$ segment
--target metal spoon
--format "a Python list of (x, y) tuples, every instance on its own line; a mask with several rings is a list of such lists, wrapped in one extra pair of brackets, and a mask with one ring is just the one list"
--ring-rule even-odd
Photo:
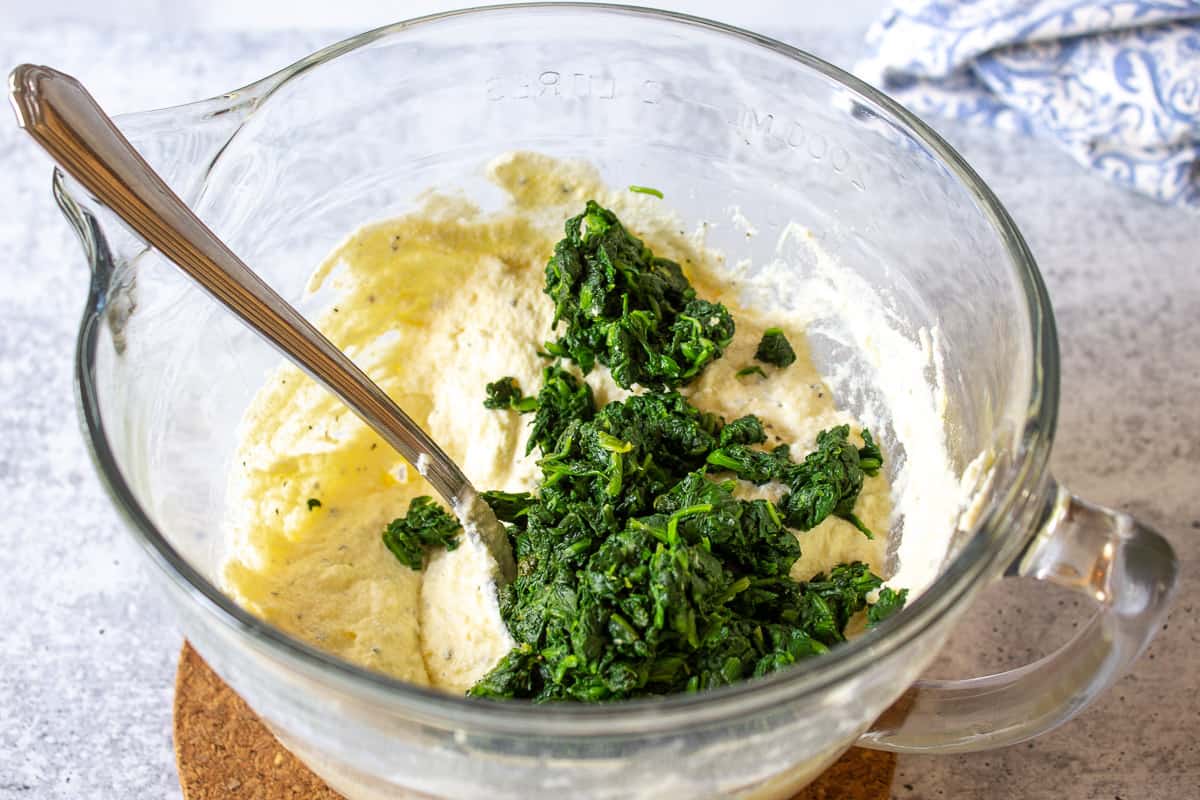
[(414, 421), (337, 348), (247, 266), (205, 224), (198, 219), (124, 137), (78, 80), (48, 67), (24, 64), (14, 69), (10, 77), (10, 97), (20, 125), (73, 177), (122, 219), (136, 233), (172, 261), (252, 329), (279, 349), (294, 363), (332, 392), (409, 462), (414, 465), (452, 507), (466, 529), (476, 531), (498, 564), (502, 583), (515, 576), (514, 560), (503, 527), (460, 469)]

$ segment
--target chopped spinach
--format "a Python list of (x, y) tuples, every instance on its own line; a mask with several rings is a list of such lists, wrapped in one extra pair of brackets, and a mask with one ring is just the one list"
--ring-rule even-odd
[(484, 491), (481, 496), (486, 501), (501, 522), (512, 523), (527, 512), (529, 507), (533, 502), (533, 494), (526, 492), (513, 493), (501, 491)]
[[(500, 611), (516, 646), (468, 692), (474, 697), (596, 702), (684, 691), (702, 691), (780, 669), (843, 642), (851, 617), (865, 610), (872, 625), (901, 608), (907, 592), (893, 592), (861, 562), (842, 564), (803, 583), (789, 577), (802, 549), (794, 529), (808, 530), (832, 514), (849, 520), (871, 535), (852, 513), (866, 475), (876, 475), (883, 455), (867, 430), (856, 448), (845, 425), (820, 432), (814, 452), (795, 462), (787, 445), (763, 450), (768, 435), (760, 419), (750, 414), (728, 422), (700, 409), (677, 391), (720, 355), (733, 337), (734, 322), (725, 307), (699, 299), (677, 263), (657, 257), (607, 210), (590, 201), (583, 213), (571, 219), (546, 268), (546, 293), (553, 299), (561, 336), (544, 347), (554, 362), (544, 368), (537, 397), (526, 397), (512, 377), (488, 385), (486, 407), (534, 412), (527, 452), (539, 449), (541, 478), (535, 492), (485, 491), (482, 496), (505, 525), (517, 563), (517, 577), (499, 590)], [(407, 516), (390, 524), (383, 539), (400, 560), (419, 570), (428, 545), (456, 546), (459, 525), (428, 498), (417, 498)], [(564, 360), (585, 374), (601, 363), (622, 388), (642, 387), (642, 392), (597, 408), (591, 388)], [(784, 367), (796, 358), (781, 330), (770, 329), (760, 345), (757, 359)], [(779, 482), (787, 489), (779, 503), (738, 498), (730, 475), (757, 484)], [(866, 598), (878, 589), (878, 601), (869, 607)]]
[(536, 410), (538, 406), (537, 398), (524, 395), (517, 380), (512, 377), (504, 377), (494, 382), (487, 384), (485, 388), (486, 396), (484, 407), (490, 409), (511, 409), (524, 413)]
[(761, 339), (755, 354), (757, 360), (782, 368), (791, 365), (796, 359), (796, 355), (792, 347), (781, 329), (776, 327), (766, 329)]
[[(810, 530), (832, 514), (850, 521), (869, 538), (874, 538), (872, 533), (853, 513), (854, 504), (862, 488), (865, 472), (861, 464), (861, 452), (848, 441), (849, 425), (843, 425), (820, 432), (817, 438), (817, 450), (807, 456), (803, 462), (783, 469), (782, 480), (790, 489), (780, 502), (780, 510), (787, 524), (802, 530)], [(873, 456), (879, 452), (868, 434), (864, 438)]]
[(761, 421), (755, 415), (747, 415), (734, 420), (723, 427), (719, 437), (719, 445), (724, 446), (730, 444), (741, 444), (745, 445), (765, 442), (767, 437)]
[(769, 451), (755, 449), (739, 443), (729, 443), (710, 453), (707, 458), (708, 463), (716, 469), (732, 471), (739, 478), (759, 485), (774, 481), (782, 481), (784, 477), (794, 465), (790, 458), (790, 448), (785, 443)]
[(901, 609), (905, 604), (909, 589), (902, 589), (898, 592), (886, 586), (879, 593), (878, 598), (868, 611), (868, 626), (874, 626)]
[(872, 477), (876, 476), (883, 463), (883, 458), (881, 450), (875, 442), (868, 429), (864, 429), (861, 434), (865, 445), (859, 449), (859, 465), (863, 472)]
[(630, 192), (646, 194), (662, 199), (664, 196), (662, 192), (656, 188), (637, 185), (630, 185), (628, 188)]
[(735, 373), (735, 377), (745, 377), (755, 373), (764, 379), (767, 375), (763, 369), (757, 365), (750, 365), (740, 369)]
[(767, 438), (760, 419), (749, 415), (727, 423), (692, 406), (680, 393), (669, 391), (646, 393), (606, 405), (587, 419), (570, 419), (539, 462), (543, 475), (537, 493), (488, 492), (484, 496), (507, 527), (518, 565), (518, 576), (500, 591), (501, 613), (518, 646), (469, 691), (475, 697), (598, 702), (653, 694), (702, 690), (773, 671), (843, 641), (849, 617), (867, 608), (865, 597), (883, 583), (861, 563), (844, 564), (803, 584), (788, 575), (800, 554), (800, 542), (785, 522), (784, 509), (762, 499), (742, 500), (733, 496), (734, 482), (713, 480), (708, 469), (731, 469), (722, 458), (760, 458), (762, 481), (789, 478), (793, 494), (820, 495), (822, 490), (856, 493), (843, 450), (858, 456), (845, 426), (821, 434), (816, 452), (799, 465), (789, 458), (786, 445), (769, 452), (752, 449)]
[(383, 534), (383, 543), (400, 562), (415, 570), (422, 570), (427, 547), (441, 546), (448, 550), (457, 549), (461, 525), (457, 519), (439, 506), (431, 497), (422, 496), (413, 499), (406, 515), (389, 523)]
[(590, 386), (569, 372), (554, 364), (543, 369), (542, 386), (537, 396), (537, 412), (534, 418), (526, 453), (530, 453), (536, 445), (544, 454), (553, 450), (555, 444), (572, 421), (588, 421), (595, 412), (595, 404)]
[(734, 335), (734, 322), (726, 307), (700, 299), (676, 262), (654, 255), (642, 241), (629, 233), (612, 212), (589, 200), (583, 213), (566, 221), (566, 237), (558, 243), (546, 269), (545, 291), (555, 302), (554, 325), (565, 321), (565, 329), (558, 339), (544, 346), (549, 355), (571, 359), (585, 375), (598, 363), (609, 368), (614, 381), (625, 390), (637, 384), (648, 389), (674, 388), (690, 382), (710, 363), (721, 356)]

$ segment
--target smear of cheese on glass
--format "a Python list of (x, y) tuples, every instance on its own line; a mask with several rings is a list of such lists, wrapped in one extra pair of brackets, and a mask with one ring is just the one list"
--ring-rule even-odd
[[(737, 296), (716, 278), (717, 256), (684, 230), (661, 199), (604, 188), (592, 167), (518, 152), (498, 159), (489, 174), (511, 199), (509, 209), (487, 215), (463, 198), (431, 193), (412, 214), (362, 227), (328, 257), (311, 278), (310, 290), (332, 289), (337, 301), (318, 321), (321, 329), (398, 402), (448, 452), (478, 489), (531, 490), (537, 481), (536, 454), (525, 456), (529, 416), (483, 409), (486, 382), (513, 375), (527, 392), (536, 392), (544, 360), (535, 353), (550, 335), (553, 306), (542, 290), (545, 266), (564, 223), (591, 198), (610, 208), (657, 253), (680, 262), (702, 297), (727, 304), (736, 319), (737, 335), (722, 357), (682, 392), (697, 406), (730, 419), (753, 413), (763, 420), (771, 445), (787, 442), (799, 457), (813, 449), (818, 431), (846, 422), (859, 432), (855, 419), (834, 407), (833, 396), (811, 363), (802, 327), (740, 307)], [(496, 566), (477, 538), (467, 537), (457, 550), (435, 552), (422, 572), (401, 565), (382, 545), (381, 532), (417, 495), (437, 495), (418, 474), (339, 402), (291, 365), (285, 365), (260, 389), (244, 419), (228, 495), (231, 512), (225, 586), (241, 603), (271, 623), (340, 657), (415, 683), (463, 693), (513, 646), (500, 617), (492, 577)], [(842, 562), (861, 560), (883, 575), (891, 502), (886, 478), (867, 478), (855, 512), (877, 534), (874, 542), (833, 516), (811, 531), (798, 533), (803, 553), (791, 574), (802, 580)], [(799, 358), (783, 371), (764, 364), (768, 379), (734, 374), (749, 363), (765, 327), (783, 326)], [(587, 377), (599, 404), (627, 396), (599, 367)], [(741, 495), (778, 497), (778, 488), (743, 485)], [(307, 499), (318, 498), (322, 505), (309, 511)]]

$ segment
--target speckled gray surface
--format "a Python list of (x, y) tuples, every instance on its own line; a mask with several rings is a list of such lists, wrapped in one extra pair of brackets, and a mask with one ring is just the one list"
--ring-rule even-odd
[[(903, 758), (892, 793), (898, 798), (1017, 797), (1048, 800), (1189, 798), (1200, 784), (1200, 625), (1195, 621), (1200, 589), (1195, 567), (1200, 551), (1200, 341), (1200, 218), (1163, 208), (1092, 179), (1044, 143), (938, 124), (1003, 199), (1024, 232), (1045, 274), (1057, 314), (1063, 361), (1063, 402), (1053, 465), (1059, 478), (1088, 498), (1135, 512), (1161, 528), (1183, 558), (1184, 586), (1167, 625), (1135, 670), (1084, 715), (1031, 744), (975, 756)], [(4, 486), (6, 519), (0, 558), (0, 798), (150, 798), (179, 796), (170, 743), (170, 696), (179, 639), (165, 608), (148, 590), (138, 554), (95, 478), (75, 418), (71, 378), (75, 325), (87, 278), (82, 256), (49, 196), (49, 162), (6, 121), (0, 124), (0, 155), (5, 183), (0, 209), (0, 479)], [(0, 31), (0, 67), (30, 60), (53, 64), (80, 77), (110, 110), (127, 111), (193, 100), (252, 80), (335, 38), (319, 34), (146, 34), (66, 25), (53, 31)], [(989, 590), (933, 671), (941, 677), (964, 676), (1024, 663), (1065, 639), (1084, 616), (1072, 596), (1044, 586), (1011, 580)], [(807, 32), (783, 37), (835, 61), (848, 62), (855, 51), (856, 35)]]

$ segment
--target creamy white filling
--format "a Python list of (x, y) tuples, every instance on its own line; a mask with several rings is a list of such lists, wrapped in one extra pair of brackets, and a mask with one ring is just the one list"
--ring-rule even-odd
[[(725, 355), (684, 391), (695, 405), (730, 419), (752, 412), (765, 422), (771, 445), (788, 442), (799, 457), (811, 450), (819, 430), (856, 420), (833, 403), (839, 386), (855, 376), (831, 375), (828, 384), (812, 365), (805, 340), (806, 309), (749, 311), (742, 307), (754, 294), (721, 280), (720, 257), (704, 248), (703, 231), (685, 235), (681, 224), (656, 197), (606, 189), (591, 168), (522, 152), (496, 160), (490, 174), (512, 199), (511, 209), (486, 216), (463, 199), (431, 194), (414, 214), (364, 227), (333, 253), (312, 278), (312, 290), (332, 289), (337, 298), (320, 326), (433, 437), (479, 489), (530, 490), (537, 481), (536, 457), (525, 455), (529, 417), (482, 408), (485, 383), (512, 375), (528, 393), (538, 388), (543, 361), (536, 352), (549, 333), (553, 307), (541, 291), (545, 261), (565, 219), (591, 197), (615, 210), (656, 252), (684, 264), (702, 297), (731, 305), (739, 331)], [(404, 513), (412, 496), (434, 493), (425, 481), (339, 403), (296, 369), (284, 365), (263, 388), (246, 414), (230, 486), (230, 531), (225, 586), (248, 608), (284, 629), (355, 662), (413, 681), (462, 693), (513, 646), (495, 600), (496, 561), (471, 525), (456, 550), (434, 553), (422, 571), (413, 571), (388, 554), (379, 535), (389, 520)], [(937, 387), (925, 384), (925, 367), (937, 356), (936, 333), (921, 347), (861, 306), (872, 293), (820, 252), (805, 254), (820, 266), (806, 292), (848, 318), (846, 340), (870, 352), (893, 424), (909, 456), (893, 488), (883, 476), (867, 479), (855, 513), (880, 536), (871, 542), (847, 522), (832, 517), (799, 537), (804, 554), (791, 573), (800, 580), (844, 561), (863, 560), (882, 573), (889, 522), (903, 517), (907, 534), (900, 543), (895, 583), (919, 590), (930, 581), (945, 553), (960, 495), (947, 464)], [(800, 358), (783, 371), (766, 365), (767, 379), (734, 374), (750, 362), (763, 329), (783, 325)], [(628, 396), (599, 368), (586, 377), (600, 404)], [(810, 243), (801, 230), (788, 228), (776, 256), (782, 264)], [(780, 488), (743, 485), (739, 494), (778, 497)], [(309, 496), (322, 500), (320, 508), (306, 509)], [(838, 298), (853, 291), (854, 304)]]

